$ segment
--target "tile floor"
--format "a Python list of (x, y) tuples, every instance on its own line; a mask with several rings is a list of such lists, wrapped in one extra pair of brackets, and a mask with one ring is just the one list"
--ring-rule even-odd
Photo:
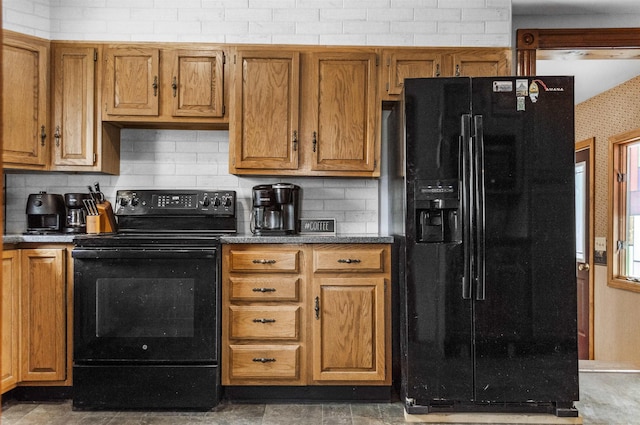
[[(387, 403), (274, 404), (233, 404), (224, 402), (210, 412), (97, 412), (73, 411), (69, 400), (59, 402), (31, 403), (18, 402), (10, 400), (4, 403), (0, 421), (2, 425), (193, 425), (201, 424), (260, 425), (382, 425), (405, 424), (403, 407), (399, 402)], [(583, 371), (580, 375), (580, 400), (577, 405), (584, 423), (590, 425), (627, 425), (640, 424), (640, 373), (601, 372)]]

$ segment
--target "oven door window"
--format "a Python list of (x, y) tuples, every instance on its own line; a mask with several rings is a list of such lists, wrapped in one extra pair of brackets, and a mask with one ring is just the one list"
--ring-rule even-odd
[(216, 250), (212, 248), (207, 250), (89, 250), (74, 250), (74, 362), (111, 362), (128, 361), (159, 362), (170, 361), (199, 362), (217, 360), (218, 321), (218, 267)]
[(135, 338), (147, 337), (158, 338), (194, 338), (195, 292), (195, 278), (98, 278), (96, 282), (96, 337)]

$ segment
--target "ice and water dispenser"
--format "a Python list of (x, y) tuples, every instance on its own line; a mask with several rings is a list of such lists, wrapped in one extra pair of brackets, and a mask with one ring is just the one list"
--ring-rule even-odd
[(416, 180), (415, 185), (414, 197), (416, 212), (417, 230), (416, 241), (424, 243), (437, 243), (460, 242), (462, 237), (462, 227), (460, 209), (459, 180)]

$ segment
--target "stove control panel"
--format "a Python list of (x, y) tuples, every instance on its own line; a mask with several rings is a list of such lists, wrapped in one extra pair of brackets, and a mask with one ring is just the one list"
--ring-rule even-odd
[(227, 216), (235, 216), (236, 206), (236, 191), (208, 190), (118, 190), (116, 196), (116, 209), (115, 214), (119, 216), (134, 215), (140, 216), (145, 215), (191, 215), (195, 216), (204, 215)]

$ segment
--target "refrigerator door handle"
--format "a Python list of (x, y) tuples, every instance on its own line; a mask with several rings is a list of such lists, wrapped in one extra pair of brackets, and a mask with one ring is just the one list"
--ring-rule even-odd
[(474, 157), (474, 176), (473, 178), (475, 186), (474, 192), (475, 202), (475, 257), (474, 262), (475, 266), (476, 294), (476, 300), (485, 300), (486, 291), (485, 278), (485, 202), (484, 169), (484, 146), (483, 119), (482, 115), (475, 115), (474, 120), (475, 143), (473, 145)]
[(471, 143), (471, 131), (472, 115), (463, 113), (461, 121), (461, 129), (460, 152), (462, 175), (462, 193), (461, 206), (463, 217), (463, 262), (462, 295), (462, 299), (471, 299), (472, 277), (472, 269), (473, 219), (472, 210), (473, 202), (472, 191), (474, 186), (473, 177), (473, 167)]

